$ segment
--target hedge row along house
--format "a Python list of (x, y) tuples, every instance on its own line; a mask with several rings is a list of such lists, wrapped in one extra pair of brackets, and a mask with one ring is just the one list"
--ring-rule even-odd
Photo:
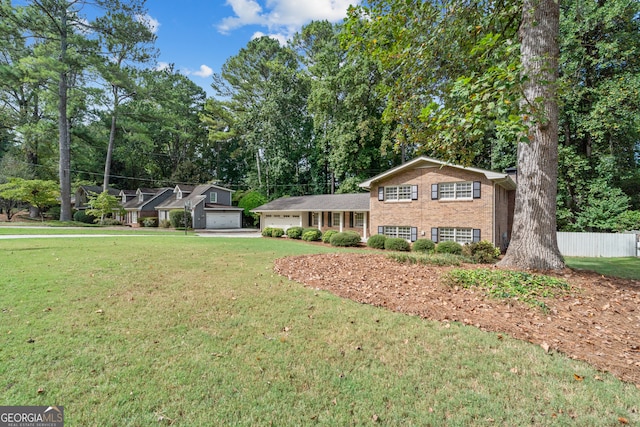
[(340, 231), (355, 230), (365, 239), (376, 234), (403, 238), (412, 242), (420, 238), (429, 238), (435, 242), (446, 241), (455, 241), (462, 244), (483, 240), (489, 241), (499, 248), (506, 249), (511, 235), (515, 202), (516, 176), (514, 171), (501, 173), (446, 163), (436, 159), (425, 157), (419, 157), (382, 173), (360, 184), (368, 193), (344, 194), (280, 198), (254, 209), (260, 216), (261, 229), (268, 227), (288, 228), (293, 226), (316, 227), (323, 232), (330, 229)]
[[(110, 194), (120, 197), (120, 201), (124, 214), (114, 213), (114, 218), (122, 221), (126, 225), (137, 227), (144, 218), (157, 218), (158, 221), (169, 220), (170, 210), (186, 210), (191, 214), (193, 229), (233, 229), (242, 227), (242, 217), (243, 209), (232, 206), (232, 190), (212, 184), (205, 184), (195, 186), (178, 185), (173, 188), (168, 187), (158, 188), (139, 188), (135, 190), (108, 190)], [(102, 192), (102, 187), (81, 186), (75, 194), (76, 209), (82, 210), (87, 208), (88, 197), (92, 194), (98, 194)]]

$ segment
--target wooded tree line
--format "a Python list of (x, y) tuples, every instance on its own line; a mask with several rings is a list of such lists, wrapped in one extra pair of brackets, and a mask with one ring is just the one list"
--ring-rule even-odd
[[(534, 112), (524, 119), (520, 102), (526, 81), (521, 72), (519, 28), (522, 21), (522, 3), (517, 1), (409, 0), (368, 1), (367, 7), (353, 8), (343, 25), (315, 21), (302, 29), (285, 47), (267, 36), (253, 40), (226, 62), (212, 82), (217, 96), (208, 100), (203, 90), (173, 68), (155, 70), (154, 35), (145, 21), (144, 1), (28, 0), (17, 6), (6, 0), (0, 0), (0, 178), (51, 179), (60, 182), (62, 200), (74, 183), (93, 183), (128, 188), (193, 184), (212, 181), (241, 192), (255, 190), (266, 197), (358, 191), (358, 183), (419, 154), (498, 171), (517, 164), (516, 144), (524, 136), (525, 119), (545, 120)], [(571, 0), (560, 3), (560, 53), (558, 83), (559, 131), (557, 216), (559, 229), (604, 231), (640, 226), (638, 151), (640, 127), (640, 2), (617, 0), (583, 1)], [(61, 220), (71, 214), (62, 205)]]

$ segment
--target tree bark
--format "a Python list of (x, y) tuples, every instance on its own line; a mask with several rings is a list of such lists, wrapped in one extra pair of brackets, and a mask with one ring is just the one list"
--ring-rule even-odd
[[(60, 214), (60, 221), (71, 221), (71, 191), (70, 168), (70, 141), (67, 117), (67, 102), (68, 92), (67, 71), (65, 70), (60, 73), (59, 78), (60, 78), (58, 87), (59, 97), (58, 111), (59, 115), (59, 165), (60, 199), (61, 205)], [(65, 66), (67, 46), (67, 11), (63, 8), (61, 11), (60, 37), (61, 35), (60, 46), (61, 49), (60, 58), (61, 63)]]
[(523, 111), (527, 111), (524, 118), (528, 128), (528, 142), (518, 142), (518, 184), (516, 195), (513, 230), (507, 253), (498, 266), (538, 270), (562, 270), (565, 265), (557, 245), (556, 203), (558, 168), (558, 109), (556, 89), (559, 51), (558, 39), (559, 31), (559, 0), (524, 0), (522, 21), (520, 29), (522, 71), (526, 79), (524, 85)]

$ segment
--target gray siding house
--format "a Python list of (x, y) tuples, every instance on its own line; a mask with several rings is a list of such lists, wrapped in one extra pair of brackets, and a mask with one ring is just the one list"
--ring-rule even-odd
[(193, 222), (193, 229), (230, 229), (241, 228), (243, 209), (232, 206), (232, 190), (212, 184), (205, 184), (196, 186), (177, 185), (172, 192), (172, 196), (163, 203), (156, 206), (159, 221), (169, 220), (171, 210), (186, 210), (190, 212)]

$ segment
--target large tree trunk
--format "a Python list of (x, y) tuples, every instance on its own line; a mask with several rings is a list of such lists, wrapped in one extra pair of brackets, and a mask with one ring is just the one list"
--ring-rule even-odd
[(116, 126), (117, 120), (116, 113), (118, 106), (118, 91), (115, 85), (113, 89), (114, 99), (112, 117), (108, 144), (106, 156), (104, 173), (103, 184), (103, 191), (108, 191), (109, 184), (110, 180), (110, 171), (115, 141)]
[(499, 265), (503, 267), (513, 267), (521, 269), (555, 270), (564, 268), (564, 262), (557, 245), (556, 212), (557, 179), (558, 171), (558, 108), (556, 90), (558, 63), (559, 5), (557, 0), (525, 0), (523, 6), (523, 18), (520, 30), (522, 67), (526, 80), (522, 105), (527, 113), (525, 120), (529, 127), (528, 142), (520, 142), (518, 146), (518, 172), (513, 231), (507, 253)]
[[(60, 72), (59, 91), (59, 102), (58, 107), (59, 111), (59, 164), (60, 198), (61, 205), (60, 214), (60, 221), (71, 221), (71, 190), (70, 167), (70, 143), (69, 130), (67, 118), (67, 98), (68, 94), (67, 71)], [(67, 44), (66, 32), (67, 30), (66, 16), (66, 12), (63, 8), (61, 20), (61, 49), (60, 60), (65, 67)]]

